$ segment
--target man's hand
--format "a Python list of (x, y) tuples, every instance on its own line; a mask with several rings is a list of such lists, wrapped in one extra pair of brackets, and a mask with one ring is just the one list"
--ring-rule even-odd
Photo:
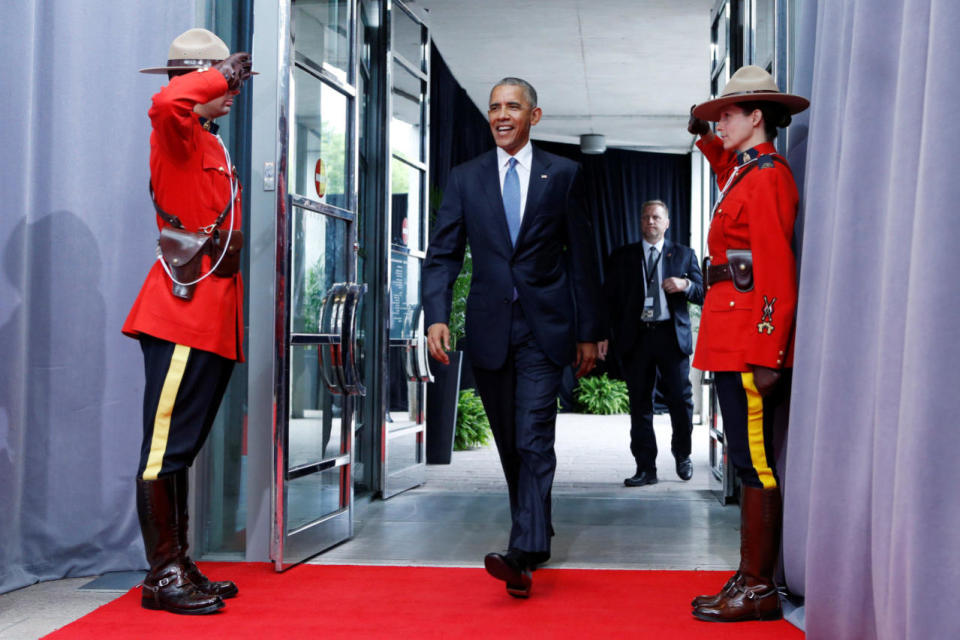
[(766, 397), (773, 389), (780, 378), (781, 374), (780, 370), (757, 365), (750, 365), (753, 371), (754, 383), (761, 397)]
[(450, 350), (450, 331), (448, 325), (444, 323), (434, 323), (428, 327), (427, 336), (428, 349), (431, 356), (436, 360), (445, 365), (449, 364), (449, 358), (446, 352)]
[(250, 54), (245, 52), (239, 52), (231, 55), (221, 62), (211, 66), (221, 72), (228, 84), (229, 90), (239, 90), (242, 84), (251, 76), (252, 60)]
[(662, 287), (665, 292), (669, 294), (683, 292), (689, 287), (690, 283), (686, 278), (673, 277), (669, 277), (664, 279)]
[(608, 353), (609, 342), (608, 340), (604, 340), (597, 343), (598, 351), (598, 359), (604, 362)]
[(688, 132), (694, 135), (698, 135), (704, 137), (711, 133), (711, 129), (708, 122), (695, 117), (693, 114), (694, 109), (697, 105), (692, 105), (690, 108), (690, 114), (687, 128)]
[(577, 345), (577, 357), (574, 366), (577, 367), (576, 377), (579, 378), (587, 374), (594, 368), (598, 355), (598, 347), (597, 343), (591, 342), (579, 342)]

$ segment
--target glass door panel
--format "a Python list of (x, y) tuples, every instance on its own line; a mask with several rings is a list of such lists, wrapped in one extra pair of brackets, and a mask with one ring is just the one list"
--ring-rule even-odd
[(426, 346), (420, 300), (420, 278), (427, 231), (427, 205), (424, 193), (427, 182), (427, 123), (426, 118), (428, 75), (425, 53), (429, 35), (427, 28), (399, 2), (393, 2), (390, 11), (391, 31), (387, 57), (389, 88), (389, 135), (388, 198), (389, 278), (389, 345), (385, 364), (387, 372), (387, 403), (382, 434), (384, 468), (381, 479), (381, 492), (387, 498), (422, 483), (425, 478), (425, 406), (426, 384), (431, 378), (426, 355)]
[(277, 350), (278, 378), (275, 439), (274, 525), (271, 537), (271, 557), (280, 571), (352, 536), (352, 458), (355, 397), (365, 391), (357, 369), (357, 336), (355, 319), (365, 287), (352, 283), (356, 273), (356, 185), (354, 173), (356, 88), (349, 84), (354, 77), (353, 1), (292, 1), (290, 43), (279, 76), (286, 79), (280, 112), (282, 159), (276, 184), (285, 191), (279, 211), (277, 288), (279, 294)]
[(347, 281), (348, 277), (348, 265), (345, 256), (350, 222), (339, 218), (328, 216), (300, 207), (293, 207), (293, 240), (291, 248), (292, 273), (290, 282), (291, 292), (291, 333), (318, 333), (321, 307), (324, 297), (334, 283)]
[(423, 140), (423, 128), (426, 87), (424, 81), (399, 62), (393, 62), (393, 73), (391, 141), (391, 152), (395, 155), (411, 161), (422, 162), (424, 158)]
[(403, 249), (416, 252), (425, 250), (425, 242), (422, 215), (425, 172), (394, 156), (391, 160), (391, 182), (392, 186), (391, 203), (391, 240), (395, 249)]
[(296, 54), (310, 60), (309, 64), (315, 69), (324, 71), (340, 82), (347, 83), (352, 80), (351, 47), (351, 0), (294, 0), (292, 4), (293, 39)]
[(310, 200), (326, 203), (342, 209), (349, 209), (349, 203), (345, 196), (350, 163), (350, 148), (348, 144), (350, 128), (350, 98), (319, 79), (303, 67), (297, 66), (293, 73), (294, 106), (291, 113), (294, 124), (290, 142), (291, 157), (289, 162), (291, 191)]
[(425, 70), (426, 45), (429, 41), (425, 26), (414, 16), (401, 8), (392, 11), (391, 19), (392, 33), (392, 40), (391, 44), (394, 55), (400, 55), (415, 68), (419, 70)]

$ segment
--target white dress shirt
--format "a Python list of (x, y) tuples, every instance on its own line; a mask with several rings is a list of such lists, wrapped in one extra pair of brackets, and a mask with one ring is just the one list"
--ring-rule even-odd
[[(663, 253), (664, 240), (662, 237), (659, 242), (654, 245), (652, 245), (643, 238), (642, 243), (644, 254), (644, 265), (646, 266), (649, 260), (651, 246), (656, 248), (659, 252), (660, 258), (657, 264), (657, 275), (655, 281), (661, 283), (657, 293), (660, 299), (660, 316), (654, 319), (654, 321), (661, 321), (669, 319), (670, 315), (666, 295), (662, 287), (663, 279), (663, 266), (665, 257)], [(646, 280), (649, 276), (644, 268), (644, 286), (646, 289)], [(649, 295), (645, 290), (645, 296)]]
[(525, 208), (531, 171), (533, 151), (531, 142), (528, 140), (526, 144), (512, 157), (500, 147), (496, 148), (498, 164), (500, 186), (502, 194), (506, 174), (509, 168), (509, 159), (514, 156), (517, 160), (516, 167), (520, 190), (520, 219), (522, 222)]

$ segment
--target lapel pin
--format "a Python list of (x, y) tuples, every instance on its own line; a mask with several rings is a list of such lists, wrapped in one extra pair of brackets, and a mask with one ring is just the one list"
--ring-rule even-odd
[(548, 174), (541, 174), (541, 179), (546, 179), (548, 178)]

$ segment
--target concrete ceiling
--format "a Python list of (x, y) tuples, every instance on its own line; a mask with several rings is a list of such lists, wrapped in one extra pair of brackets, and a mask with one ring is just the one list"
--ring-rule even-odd
[(544, 118), (532, 131), (533, 139), (577, 143), (582, 133), (605, 134), (608, 146), (684, 154), (690, 150), (692, 137), (685, 130), (689, 106), (706, 98), (709, 92), (710, 10), (715, 0), (411, 0), (405, 4), (428, 20), (435, 43), (456, 78), (484, 114), (491, 86), (505, 75), (527, 79), (537, 90)]

